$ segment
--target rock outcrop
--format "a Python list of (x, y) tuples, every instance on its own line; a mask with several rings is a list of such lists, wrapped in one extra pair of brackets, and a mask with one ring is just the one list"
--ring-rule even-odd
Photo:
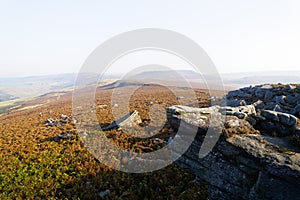
[[(300, 87), (295, 85), (265, 85), (261, 86), (245, 88), (231, 92), (225, 97), (230, 100), (230, 104), (238, 107), (223, 106), (225, 107), (215, 106), (207, 108), (193, 108), (182, 106), (173, 106), (167, 108), (167, 119), (176, 133), (180, 125), (185, 125), (179, 130), (189, 132), (188, 125), (198, 128), (197, 134), (188, 150), (176, 161), (176, 164), (188, 171), (196, 175), (198, 180), (209, 185), (209, 199), (300, 199), (300, 146), (295, 145), (295, 141), (299, 136), (300, 130), (298, 122), (299, 113), (298, 109), (300, 101)], [(217, 141), (211, 151), (203, 157), (199, 156), (206, 137), (206, 132), (209, 126), (216, 126), (216, 123), (210, 121), (212, 113), (222, 115), (224, 120), (224, 125), (220, 130), (220, 135), (216, 134), (218, 138), (212, 138)], [(275, 110), (276, 106), (280, 106), (282, 111)], [(178, 155), (175, 148), (174, 155)], [(171, 138), (168, 142), (173, 142)]]
[(253, 87), (252, 86), (243, 88), (229, 92), (226, 97), (227, 105), (232, 106), (236, 106), (236, 104), (241, 104), (242, 101), (247, 104), (252, 104), (260, 100), (260, 103), (256, 103), (256, 109), (272, 110), (285, 113), (291, 114), (300, 117), (300, 85), (284, 85), (280, 84), (276, 85), (271, 85), (267, 84), (265, 85), (261, 85)]

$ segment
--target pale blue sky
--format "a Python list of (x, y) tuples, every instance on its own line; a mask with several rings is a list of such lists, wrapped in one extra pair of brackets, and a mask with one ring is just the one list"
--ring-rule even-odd
[(197, 0), (191, 1), (163, 0), (91, 1), (55, 1), (29, 1), (0, 0), (0, 77), (78, 72), (82, 64), (87, 57), (96, 47), (109, 38), (123, 32), (140, 28), (162, 28), (177, 31), (189, 37), (201, 45), (213, 60), (220, 72), (283, 70), (298, 70), (300, 65), (300, 5), (299, 1), (271, 0), (219, 0), (201, 1)]

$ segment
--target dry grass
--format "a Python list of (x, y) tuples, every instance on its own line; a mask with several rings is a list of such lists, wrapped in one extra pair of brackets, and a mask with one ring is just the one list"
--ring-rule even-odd
[[(47, 118), (55, 118), (63, 114), (72, 115), (71, 100), (71, 93), (63, 94), (59, 99), (52, 98), (50, 102), (47, 96), (38, 99), (27, 103), (25, 107), (40, 104), (46, 104), (41, 107), (33, 108), (11, 113), (0, 117), (0, 199), (100, 199), (99, 192), (109, 189), (110, 193), (105, 199), (207, 199), (207, 186), (200, 186), (193, 183), (194, 176), (184, 171), (173, 164), (165, 168), (155, 172), (143, 174), (128, 174), (113, 170), (97, 161), (86, 149), (77, 136), (66, 140), (55, 141), (52, 139), (64, 131), (73, 131), (76, 126), (72, 123), (68, 123), (62, 126), (47, 127), (44, 122)], [(130, 109), (135, 109), (139, 111), (143, 120), (147, 124), (150, 120), (147, 111), (149, 107), (146, 102), (151, 101), (156, 101), (164, 107), (176, 104), (177, 100), (168, 89), (150, 86), (142, 88), (133, 95)], [(165, 144), (154, 142), (153, 137), (146, 140), (137, 140), (119, 131), (107, 131), (107, 136), (121, 148), (129, 150), (134, 149), (141, 152), (157, 150)], [(109, 107), (105, 109), (98, 109), (97, 112), (100, 123), (105, 124), (111, 123), (113, 119)], [(100, 97), (96, 103), (110, 105), (110, 98), (111, 90), (97, 92)], [(197, 90), (196, 92), (202, 106), (208, 106), (207, 97), (204, 91)], [(173, 131), (167, 126), (158, 134), (162, 140), (166, 140)]]

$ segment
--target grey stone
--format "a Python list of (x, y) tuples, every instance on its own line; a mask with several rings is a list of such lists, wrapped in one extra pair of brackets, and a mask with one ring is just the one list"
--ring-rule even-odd
[(279, 103), (285, 104), (284, 99), (285, 101), (286, 96), (282, 95), (280, 96), (276, 96), (275, 99), (276, 104), (280, 104)]
[(285, 110), (281, 108), (281, 106), (277, 104), (274, 108), (273, 110), (277, 112), (283, 112), (284, 113), (288, 111), (285, 111)]
[(103, 131), (115, 129), (128, 128), (135, 126), (136, 126), (141, 123), (142, 123), (142, 121), (139, 115), (138, 111), (135, 110), (125, 115), (119, 119), (108, 126), (102, 129), (105, 130)]
[(267, 119), (274, 121), (279, 122), (279, 119), (277, 115), (277, 112), (269, 110), (262, 110), (261, 115)]
[(291, 114), (296, 115), (294, 114), (300, 115), (300, 104), (298, 104), (291, 112)]
[(245, 119), (243, 118), (247, 117), (247, 114), (242, 112), (234, 112), (236, 113), (232, 114), (240, 119)]
[(265, 121), (266, 119), (266, 118), (260, 115), (254, 115), (256, 114), (252, 115), (251, 115), (255, 120), (260, 121)]
[(243, 100), (227, 100), (226, 103), (227, 106), (235, 107), (239, 106), (243, 106), (247, 105), (245, 101)]
[(273, 92), (268, 90), (265, 94), (264, 98), (266, 99), (270, 99), (269, 100), (273, 98), (275, 95)]
[(229, 98), (236, 97), (243, 93), (241, 90), (236, 90), (228, 92), (227, 96), (226, 94), (227, 98)]
[(264, 102), (260, 100), (259, 100), (255, 102), (251, 105), (254, 105), (257, 110), (260, 110), (264, 108), (265, 106)]
[(294, 116), (289, 114), (283, 113), (277, 113), (277, 115), (281, 123), (285, 125), (291, 126), (295, 126), (297, 122), (297, 118)]
[(295, 96), (291, 95), (287, 95), (285, 100), (287, 104), (296, 104), (297, 100)]
[(266, 110), (273, 110), (276, 106), (277, 104), (273, 102), (270, 102), (266, 104), (264, 108)]

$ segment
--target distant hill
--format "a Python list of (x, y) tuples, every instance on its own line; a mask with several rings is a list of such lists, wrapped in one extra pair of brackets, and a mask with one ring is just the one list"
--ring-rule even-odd
[[(294, 83), (300, 83), (300, 71), (280, 71), (276, 72), (266, 71), (264, 72), (254, 72), (232, 73), (224, 73), (219, 75), (222, 79), (225, 88), (231, 89), (234, 88), (238, 88), (247, 85), (268, 84), (266, 83), (274, 84), (281, 83), (285, 84)], [(206, 87), (207, 83), (213, 86), (215, 85), (217, 80), (215, 75), (206, 75), (204, 80), (201, 74), (191, 70), (179, 70), (177, 71), (164, 71), (144, 72), (130, 76), (130, 79), (135, 80), (163, 80), (166, 82), (172, 83), (179, 85), (181, 84), (180, 81), (183, 78), (189, 81), (193, 85), (197, 87)]]
[(8, 78), (0, 78), (0, 91), (1, 91), (6, 94), (15, 97), (23, 98), (26, 97), (32, 97), (44, 94), (53, 91), (64, 89), (70, 87), (72, 87), (76, 78), (76, 74), (59, 74), (59, 75), (37, 76), (26, 77)]
[(263, 71), (261, 72), (249, 72), (241, 73), (223, 74), (221, 75), (223, 79), (226, 84), (233, 84), (252, 85), (265, 83), (266, 85), (267, 83), (274, 84), (281, 83), (285, 84), (294, 83), (299, 83), (300, 81), (300, 71)]
[[(137, 72), (123, 77), (122, 81), (112, 83), (114, 80), (119, 79), (122, 75), (106, 75), (102, 80), (111, 80), (104, 84), (106, 82), (104, 81), (102, 85), (106, 85), (102, 89), (116, 87), (122, 87), (122, 85), (151, 84), (163, 84), (169, 86), (180, 86), (182, 87), (187, 86), (187, 81), (190, 86), (201, 88), (207, 88), (207, 84), (216, 89), (220, 87), (220, 83), (218, 83), (216, 77), (213, 75), (206, 76), (205, 81), (200, 74), (192, 70), (179, 70), (175, 71), (158, 70), (152, 71)], [(0, 78), (0, 102), (6, 101), (18, 98), (33, 97), (60, 90), (69, 89), (73, 87), (77, 77), (77, 74), (64, 74), (41, 76), (36, 76), (16, 78)], [(290, 71), (272, 72), (260, 72), (226, 73), (220, 74), (221, 78), (222, 78), (225, 89), (234, 89), (248, 85), (252, 85), (268, 83), (300, 83), (300, 71)], [(95, 80), (95, 78), (89, 78), (91, 77), (98, 76), (94, 74), (83, 74), (81, 77), (81, 81), (87, 82), (90, 80)]]

